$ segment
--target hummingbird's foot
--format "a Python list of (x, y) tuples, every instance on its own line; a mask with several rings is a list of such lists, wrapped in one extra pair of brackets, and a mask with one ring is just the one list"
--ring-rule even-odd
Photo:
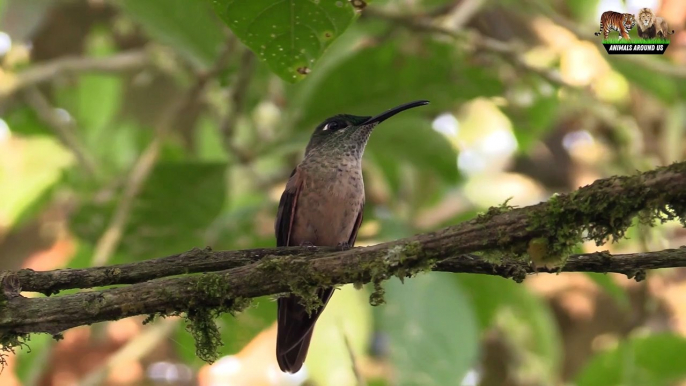
[(316, 251), (317, 249), (317, 247), (312, 243), (308, 241), (303, 241), (305, 242), (300, 243), (300, 247), (304, 247), (309, 251)]
[(343, 251), (347, 250), (351, 248), (350, 244), (347, 242), (337, 243), (336, 249), (339, 251)]

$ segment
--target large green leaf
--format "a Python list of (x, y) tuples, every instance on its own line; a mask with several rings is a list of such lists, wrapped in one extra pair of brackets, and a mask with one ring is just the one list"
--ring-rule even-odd
[[(499, 95), (503, 87), (492, 70), (467, 64), (461, 54), (455, 50), (454, 45), (428, 40), (416, 40), (412, 46), (415, 52), (406, 41), (403, 47), (395, 40), (380, 46), (355, 50), (322, 73), (307, 79), (292, 89), (292, 97), (302, 112), (297, 129), (309, 131), (326, 118), (341, 113), (360, 115), (374, 115), (394, 106), (414, 100), (428, 99), (432, 104), (416, 109), (415, 114), (427, 114), (452, 110), (458, 102), (481, 96)], [(408, 112), (392, 119), (398, 120), (408, 116)], [(309, 82), (314, 82), (317, 87), (310, 87)]]
[(218, 215), (225, 202), (226, 190), (224, 174), (226, 165), (222, 163), (168, 163), (156, 167), (134, 205), (125, 235), (126, 248), (133, 256), (156, 256), (174, 253), (202, 245), (204, 231)]
[(313, 336), (306, 364), (311, 379), (318, 385), (357, 385), (351, 358), (351, 349), (359, 367), (360, 359), (366, 354), (372, 329), (372, 309), (369, 305), (367, 291), (357, 291), (353, 285), (348, 284), (341, 287), (335, 291), (326, 309), (318, 320)]
[(413, 115), (408, 116), (399, 116), (389, 120), (375, 130), (367, 147), (367, 151), (375, 155), (377, 154), (392, 157), (395, 162), (388, 166), (397, 168), (401, 162), (407, 161), (426, 173), (434, 173), (449, 182), (456, 182), (458, 177), (457, 161), (457, 155), (445, 137), (431, 128), (431, 121)]
[[(119, 252), (130, 260), (162, 256), (180, 252), (191, 248), (204, 246), (204, 232), (217, 217), (224, 205), (226, 196), (225, 171), (225, 163), (164, 163), (157, 166), (134, 201), (128, 223), (124, 233)], [(87, 241), (94, 242), (100, 237), (111, 216), (116, 201), (112, 201), (104, 205), (85, 205), (73, 218), (72, 227), (76, 234)]]
[[(25, 138), (27, 142), (21, 145), (27, 154), (17, 153), (21, 157), (17, 158), (10, 152), (5, 153), (20, 163), (11, 165), (12, 173), (5, 173), (0, 166), (0, 214), (9, 214), (7, 225), (18, 227), (33, 219), (51, 203), (55, 192), (63, 182), (63, 171), (73, 164), (72, 157), (67, 150), (61, 147), (54, 138), (55, 132), (48, 127), (39, 119), (34, 110), (27, 107), (19, 107), (10, 111), (3, 118), (14, 134)], [(15, 173), (21, 170), (20, 174)]]
[[(102, 74), (84, 74), (78, 78), (78, 87), (75, 93), (77, 99), (75, 115), (77, 119), (79, 128), (85, 133), (86, 143), (93, 150), (103, 148), (102, 143), (108, 141), (109, 133), (108, 126), (119, 110), (122, 101), (123, 87), (123, 80), (121, 76)], [(95, 29), (88, 35), (88, 56), (103, 57), (113, 55), (116, 51), (115, 43), (112, 38), (110, 31)]]
[(214, 61), (224, 38), (221, 25), (213, 15), (211, 9), (205, 1), (201, 0), (121, 0), (116, 2), (130, 17), (139, 22), (152, 37), (180, 51), (189, 57), (207, 65)]
[(450, 273), (432, 273), (405, 280), (405, 285), (394, 279), (385, 283), (386, 301), (380, 316), (380, 326), (390, 339), (391, 360), (394, 366), (399, 385), (456, 385), (476, 363), (478, 352), (478, 325), (469, 300)]
[(597, 354), (577, 376), (575, 385), (580, 386), (664, 386), (673, 385), (680, 381), (686, 380), (686, 366), (684, 366), (683, 359), (686, 355), (686, 340), (680, 336), (666, 333), (644, 337), (633, 338), (621, 343), (616, 347), (608, 351)]
[(301, 79), (312, 70), (315, 63), (329, 45), (347, 29), (357, 15), (350, 1), (343, 0), (211, 0), (214, 9), (244, 44), (251, 48), (261, 60), (265, 61), (274, 72), (286, 81), (293, 83)]
[(538, 298), (528, 292), (525, 286), (503, 278), (480, 275), (458, 274), (457, 279), (471, 298), (480, 323), (483, 329), (494, 326), (500, 328), (512, 343), (512, 347), (518, 348), (520, 361), (521, 373), (536, 380), (535, 384), (553, 384), (561, 362), (561, 343), (555, 322), (547, 306)]
[(38, 116), (34, 110), (26, 106), (17, 106), (17, 108), (12, 109), (5, 114), (2, 118), (11, 129), (12, 133), (24, 136), (55, 136), (55, 131), (46, 125)]
[(63, 171), (74, 163), (73, 156), (53, 138), (42, 136), (36, 136), (20, 140), (19, 137), (14, 147), (10, 147), (8, 143), (0, 146), (1, 155), (0, 160), (0, 226), (5, 227), (14, 225), (17, 220), (38, 201), (46, 203), (44, 194), (60, 181)]

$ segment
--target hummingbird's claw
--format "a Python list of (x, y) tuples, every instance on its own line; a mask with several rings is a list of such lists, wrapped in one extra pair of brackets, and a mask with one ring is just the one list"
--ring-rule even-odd
[(351, 247), (348, 242), (342, 242), (337, 244), (336, 249), (339, 251), (344, 251), (350, 249)]
[(304, 247), (309, 251), (316, 251), (317, 249), (317, 247), (312, 243), (308, 241), (305, 241), (300, 244), (300, 247)]

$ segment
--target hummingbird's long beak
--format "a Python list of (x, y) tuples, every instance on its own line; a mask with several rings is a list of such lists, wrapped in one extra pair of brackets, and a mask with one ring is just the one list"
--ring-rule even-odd
[(363, 123), (362, 125), (368, 125), (374, 123), (379, 123), (403, 111), (408, 109), (425, 105), (429, 104), (429, 101), (425, 100), (420, 100), (407, 103), (401, 105), (388, 110), (378, 115), (372, 117)]

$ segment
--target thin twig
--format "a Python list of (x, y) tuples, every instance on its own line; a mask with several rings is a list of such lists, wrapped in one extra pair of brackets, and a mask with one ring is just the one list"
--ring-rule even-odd
[(44, 82), (49, 81), (65, 74), (73, 73), (96, 72), (122, 72), (144, 68), (151, 63), (150, 56), (146, 50), (142, 49), (117, 54), (112, 56), (99, 58), (91, 57), (68, 57), (56, 59), (42, 64), (36, 64), (23, 71), (18, 73), (13, 83), (1, 88), (0, 98), (6, 98), (17, 92), (29, 87), (35, 86)]
[[(100, 266), (106, 264), (109, 259), (116, 249), (120, 241), (131, 210), (135, 199), (151, 172), (158, 159), (160, 147), (163, 141), (164, 135), (168, 126), (159, 126), (157, 132), (156, 136), (136, 161), (129, 175), (121, 198), (116, 208), (111, 220), (103, 234), (98, 240), (91, 263), (92, 266)], [(180, 108), (181, 103), (176, 103), (172, 106), (176, 108)]]
[[(486, 4), (486, 0), (463, 0), (459, 2), (447, 13), (442, 22), (443, 25), (449, 25), (453, 29), (458, 30), (468, 23), (477, 12)], [(433, 17), (438, 16), (434, 14)]]
[(366, 383), (364, 379), (361, 374), (356, 356), (349, 339), (342, 325), (338, 325), (340, 329), (351, 361), (351, 367), (357, 383), (357, 386), (366, 386)]
[(129, 217), (134, 201), (154, 168), (159, 156), (160, 149), (171, 127), (201, 95), (209, 81), (215, 77), (225, 66), (235, 45), (230, 41), (226, 45), (214, 67), (208, 71), (198, 75), (196, 83), (184, 94), (173, 103), (169, 107), (162, 115), (155, 128), (155, 137), (139, 157), (132, 168), (125, 185), (123, 194), (105, 231), (97, 242), (91, 264), (95, 266), (104, 265), (115, 251), (119, 244)]
[(34, 87), (30, 87), (23, 91), (24, 101), (35, 111), (39, 118), (51, 128), (56, 133), (57, 137), (65, 147), (71, 151), (82, 168), (87, 172), (90, 177), (95, 177), (98, 173), (98, 169), (92, 159), (81, 144), (73, 130), (74, 126), (72, 119), (68, 121), (58, 115), (55, 109), (38, 89)]
[(220, 125), (220, 131), (226, 151), (232, 154), (242, 163), (247, 163), (249, 158), (242, 149), (237, 148), (233, 143), (234, 137), (235, 127), (241, 114), (243, 113), (247, 90), (253, 75), (255, 66), (255, 56), (250, 50), (245, 49), (242, 55), (240, 65), (231, 89), (229, 96), (231, 103), (231, 109), (224, 118)]

